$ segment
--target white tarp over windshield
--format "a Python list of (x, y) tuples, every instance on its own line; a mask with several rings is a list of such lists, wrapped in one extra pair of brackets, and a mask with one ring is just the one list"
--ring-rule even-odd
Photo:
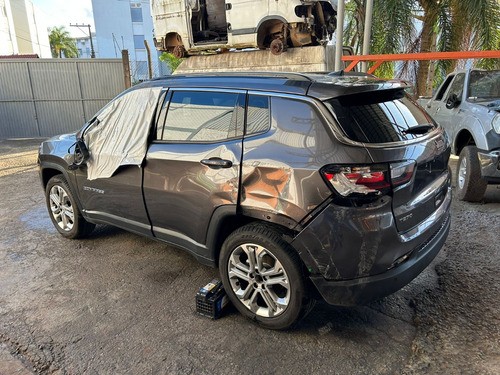
[(105, 107), (97, 117), (98, 123), (91, 125), (85, 133), (84, 140), (90, 152), (90, 158), (87, 164), (88, 180), (111, 177), (118, 167), (125, 165), (141, 165), (147, 150), (147, 143), (152, 118), (162, 87), (153, 87), (133, 90), (116, 99)]

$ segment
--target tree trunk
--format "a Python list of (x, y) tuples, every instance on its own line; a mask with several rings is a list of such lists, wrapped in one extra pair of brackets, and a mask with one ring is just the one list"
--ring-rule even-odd
[[(434, 61), (430, 62), (430, 64), (429, 71), (426, 88), (425, 96), (432, 96), (432, 94), (434, 79), (436, 67), (436, 63), (437, 62)], [(433, 51), (437, 50), (437, 34), (433, 32), (431, 50)]]
[[(431, 48), (433, 39), (434, 27), (437, 21), (437, 12), (424, 6), (424, 18), (422, 28), (421, 41), (420, 48), (420, 52), (431, 52)], [(429, 72), (430, 60), (420, 60), (418, 65), (417, 74), (417, 78), (416, 87), (418, 96), (425, 96), (426, 94), (427, 83)]]

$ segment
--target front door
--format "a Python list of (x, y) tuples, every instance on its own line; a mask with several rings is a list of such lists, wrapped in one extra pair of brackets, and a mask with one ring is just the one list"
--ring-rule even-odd
[[(119, 97), (107, 105), (96, 117), (93, 124), (87, 129), (84, 137), (93, 159), (93, 166), (82, 165), (76, 172), (80, 202), (85, 213), (91, 220), (109, 223), (128, 230), (142, 234), (151, 235), (151, 227), (145, 207), (142, 192), (142, 185), (143, 173), (142, 161), (145, 155), (147, 139), (153, 122), (152, 118), (157, 104), (161, 88), (152, 89), (136, 89)], [(139, 154), (143, 147), (142, 158)]]
[(456, 134), (460, 124), (459, 114), (461, 110), (459, 107), (447, 108), (447, 102), (450, 96), (454, 95), (463, 101), (465, 73), (460, 73), (455, 75), (449, 89), (443, 97), (436, 108), (436, 112), (432, 115), (435, 121), (439, 123), (446, 131), (450, 139), (455, 139)]
[(145, 162), (144, 177), (144, 197), (153, 228), (156, 237), (189, 249), (203, 249), (206, 242), (207, 229), (215, 209), (222, 205), (237, 205), (244, 119), (245, 92), (235, 91), (199, 90), (185, 90), (175, 89), (170, 91), (162, 107), (157, 126), (156, 139), (149, 148)]

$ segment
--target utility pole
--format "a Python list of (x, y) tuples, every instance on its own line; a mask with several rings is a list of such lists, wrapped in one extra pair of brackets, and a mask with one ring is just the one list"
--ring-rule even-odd
[[(366, 10), (364, 30), (363, 46), (362, 51), (362, 55), (370, 55), (371, 33), (372, 26), (373, 10), (373, 0), (367, 0), (366, 5)], [(361, 71), (367, 73), (367, 62), (362, 62), (361, 67)]]
[(343, 64), (342, 60), (343, 52), (343, 33), (345, 9), (345, 4), (344, 0), (339, 0), (337, 8), (337, 21), (336, 34), (335, 57), (335, 71), (343, 70)]
[(83, 33), (83, 30), (81, 30), (81, 27), (87, 27), (90, 40), (91, 50), (91, 58), (95, 58), (95, 53), (93, 44), (93, 40), (91, 32), (91, 25), (89, 24), (70, 24), (71, 27), (76, 27), (80, 29)]

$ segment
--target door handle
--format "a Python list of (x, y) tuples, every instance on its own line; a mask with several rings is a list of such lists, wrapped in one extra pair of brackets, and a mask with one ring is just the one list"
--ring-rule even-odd
[(229, 168), (232, 167), (233, 163), (229, 160), (227, 160), (219, 158), (211, 158), (209, 159), (205, 159), (201, 160), (201, 163), (213, 169)]

